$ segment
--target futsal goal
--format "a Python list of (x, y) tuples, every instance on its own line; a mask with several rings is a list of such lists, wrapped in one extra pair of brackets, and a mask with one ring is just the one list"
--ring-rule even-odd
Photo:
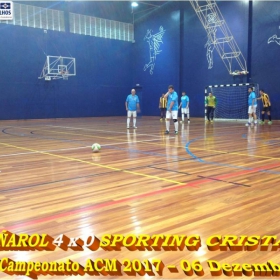
[[(259, 91), (259, 85), (250, 83), (245, 83), (241, 84), (232, 84), (210, 85), (205, 88), (205, 98), (204, 102), (206, 103), (206, 98), (210, 92), (217, 98), (217, 104), (214, 113), (214, 119), (224, 121), (243, 121), (248, 120), (248, 99), (249, 95), (248, 91), (249, 87), (253, 87), (257, 98), (260, 96)], [(257, 111), (256, 113), (259, 120), (260, 114), (260, 100), (257, 100)], [(205, 119), (207, 119), (206, 114), (206, 106), (205, 109)]]

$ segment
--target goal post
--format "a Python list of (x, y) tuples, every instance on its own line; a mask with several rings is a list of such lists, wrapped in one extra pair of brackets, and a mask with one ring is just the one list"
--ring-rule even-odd
[[(222, 121), (244, 121), (248, 120), (248, 99), (249, 95), (248, 91), (249, 87), (253, 87), (257, 98), (260, 97), (259, 90), (259, 85), (255, 83), (245, 83), (241, 84), (230, 84), (210, 85), (205, 88), (205, 95), (204, 102), (206, 105), (206, 99), (211, 91), (217, 99), (217, 104), (214, 113), (214, 119)], [(260, 115), (260, 100), (257, 100), (257, 110), (256, 112), (258, 120)], [(205, 105), (205, 120), (207, 119), (206, 115), (207, 111)]]

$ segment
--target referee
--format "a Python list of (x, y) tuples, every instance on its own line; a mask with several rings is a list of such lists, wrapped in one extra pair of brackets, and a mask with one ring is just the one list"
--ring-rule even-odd
[(168, 99), (164, 98), (165, 92), (164, 94), (163, 92), (162, 97), (161, 96), (159, 101), (160, 115), (160, 121), (163, 121), (164, 116), (166, 116), (166, 112), (167, 100)]
[(261, 124), (264, 124), (265, 122), (264, 120), (265, 116), (265, 112), (267, 115), (269, 120), (268, 124), (270, 125), (272, 124), (271, 113), (271, 103), (268, 94), (264, 92), (263, 88), (261, 91), (260, 89), (260, 94), (261, 94), (260, 98), (257, 98), (262, 100), (263, 108), (261, 113), (262, 115), (262, 119)]

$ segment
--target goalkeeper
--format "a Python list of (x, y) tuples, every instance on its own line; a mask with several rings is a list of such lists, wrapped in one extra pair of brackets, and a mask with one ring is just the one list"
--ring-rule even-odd
[(209, 122), (213, 123), (214, 113), (217, 103), (217, 99), (216, 98), (212, 93), (213, 92), (210, 92), (208, 97), (207, 97), (205, 101), (205, 105), (207, 108), (207, 122)]

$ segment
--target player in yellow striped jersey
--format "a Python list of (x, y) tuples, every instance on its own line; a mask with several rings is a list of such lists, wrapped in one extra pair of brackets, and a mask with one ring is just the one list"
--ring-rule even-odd
[(165, 96), (165, 93), (163, 93), (162, 96), (159, 101), (159, 107), (161, 112), (161, 116), (160, 121), (162, 121), (166, 115), (167, 99), (163, 96)]
[(261, 114), (262, 112), (262, 119), (261, 124), (264, 124), (265, 112), (267, 115), (269, 120), (268, 124), (270, 125), (272, 124), (271, 113), (271, 103), (268, 94), (263, 91), (265, 90), (260, 90), (261, 97), (257, 98), (262, 100), (263, 108)]

